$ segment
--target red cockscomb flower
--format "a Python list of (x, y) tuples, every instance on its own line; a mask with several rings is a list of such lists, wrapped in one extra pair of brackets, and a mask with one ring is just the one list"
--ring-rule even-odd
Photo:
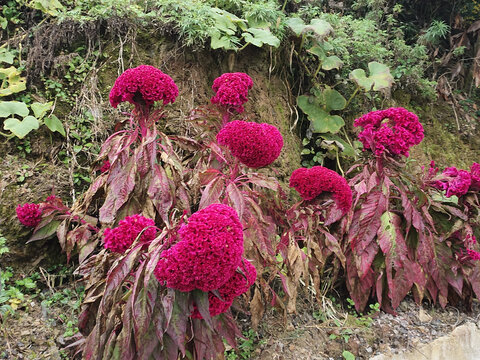
[(217, 140), (220, 145), (227, 146), (233, 155), (239, 159), (242, 163), (252, 168), (259, 168), (269, 165), (278, 158), (283, 146), (283, 138), (281, 134), (275, 126), (264, 123), (260, 124), (252, 122), (238, 121), (227, 123), (217, 135)]
[(113, 229), (107, 228), (104, 233), (104, 247), (114, 252), (123, 253), (131, 246), (141, 232), (143, 231), (140, 240), (140, 242), (147, 244), (154, 240), (157, 232), (154, 221), (152, 219), (146, 218), (136, 213), (135, 215), (129, 216), (119, 222), (119, 226)]
[(36, 227), (40, 223), (41, 219), (42, 210), (38, 204), (31, 203), (27, 203), (23, 205), (18, 205), (16, 208), (17, 217), (22, 224), (28, 227)]
[(211, 102), (214, 104), (219, 104), (225, 107), (227, 110), (241, 113), (245, 110), (242, 105), (248, 101), (248, 90), (253, 87), (253, 81), (247, 74), (238, 72), (236, 73), (225, 73), (215, 79), (212, 88), (216, 95), (211, 98)]
[(187, 224), (181, 227), (178, 233), (180, 241), (170, 248), (162, 252), (161, 257), (155, 270), (155, 275), (160, 282), (166, 282), (166, 286), (183, 291), (190, 291), (196, 289), (207, 291), (218, 289), (232, 276), (240, 263), (243, 250), (243, 228), (234, 209), (226, 205), (218, 204), (213, 204), (193, 214), (189, 219)]
[(112, 106), (116, 108), (119, 103), (127, 101), (135, 105), (144, 105), (148, 108), (156, 101), (163, 101), (163, 104), (173, 103), (178, 95), (178, 88), (172, 78), (153, 66), (145, 65), (141, 65), (135, 68), (128, 69), (118, 77), (110, 93), (110, 102)]
[(431, 186), (432, 186), (440, 190), (446, 190), (446, 197), (450, 197), (453, 195), (458, 196), (462, 196), (468, 192), (471, 184), (471, 176), (469, 172), (465, 170), (460, 170), (455, 167), (447, 167), (442, 173), (433, 179)]
[(403, 108), (392, 108), (384, 110), (374, 111), (364, 115), (354, 121), (354, 126), (363, 128), (358, 137), (363, 144), (364, 150), (369, 149), (373, 151), (376, 156), (381, 156), (384, 151), (386, 151), (393, 155), (403, 155), (408, 157), (410, 147), (419, 144), (424, 138), (423, 128), (416, 115)]
[[(218, 294), (222, 298), (220, 298), (211, 292), (208, 293), (209, 305), (209, 311), (211, 316), (215, 316), (225, 312), (229, 309), (233, 302), (234, 298), (246, 292), (254, 283), (256, 279), (256, 268), (248, 261), (244, 259), (243, 260), (239, 268), (231, 278), (223, 285), (218, 290)], [(193, 318), (197, 318), (201, 319), (202, 317), (195, 305), (194, 311), (191, 316)]]
[(321, 166), (316, 166), (309, 169), (305, 168), (296, 169), (292, 174), (290, 178), (290, 186), (296, 189), (304, 200), (311, 200), (315, 198), (325, 191), (333, 193), (333, 197), (339, 209), (341, 209), (344, 213), (348, 212), (351, 207), (352, 201), (352, 192), (346, 180), (334, 171)]

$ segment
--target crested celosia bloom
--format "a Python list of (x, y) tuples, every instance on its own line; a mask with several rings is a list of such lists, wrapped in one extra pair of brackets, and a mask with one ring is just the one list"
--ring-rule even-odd
[(468, 249), (467, 250), (467, 255), (470, 260), (480, 260), (480, 253), (474, 250)]
[(309, 169), (307, 168), (301, 168), (294, 170), (290, 178), (290, 186), (296, 189), (304, 200), (311, 200), (317, 197), (323, 192), (328, 192), (333, 193), (333, 197), (339, 209), (340, 209), (345, 213), (350, 210), (352, 202), (352, 192), (346, 180), (334, 171), (321, 166), (315, 166)]
[(393, 155), (403, 155), (408, 157), (410, 147), (419, 144), (424, 138), (423, 128), (415, 114), (410, 112), (403, 108), (389, 108), (389, 109), (370, 112), (355, 120), (354, 126), (363, 128), (358, 137), (364, 146), (364, 150), (369, 149), (373, 151), (376, 156), (380, 156), (386, 151)]
[(447, 167), (443, 172), (443, 173), (435, 178), (432, 184), (432, 186), (438, 189), (446, 191), (446, 197), (451, 197), (452, 195), (461, 196), (467, 193), (470, 187), (471, 183), (471, 176), (469, 172), (465, 170), (460, 170), (455, 167)]
[(16, 209), (17, 216), (20, 222), (24, 225), (28, 227), (36, 227), (40, 223), (41, 219), (42, 211), (40, 205), (32, 203), (25, 203), (27, 204), (17, 206)]
[(162, 252), (161, 257), (155, 270), (155, 275), (161, 283), (166, 282), (167, 287), (177, 289), (181, 291), (190, 291), (196, 289), (204, 291), (209, 291), (218, 289), (230, 279), (239, 265), (243, 251), (243, 227), (234, 209), (226, 205), (220, 204), (213, 204), (196, 212), (188, 219), (188, 223), (179, 229), (178, 234), (180, 240), (170, 248)]
[(242, 105), (248, 101), (248, 90), (253, 87), (253, 81), (247, 74), (238, 72), (236, 73), (225, 73), (215, 79), (212, 88), (216, 95), (211, 98), (211, 102), (214, 104), (219, 104), (225, 107), (227, 110), (241, 113), (245, 110)]
[(119, 226), (113, 229), (107, 228), (104, 233), (104, 247), (114, 252), (123, 253), (131, 246), (141, 232), (143, 232), (139, 240), (142, 243), (148, 244), (155, 239), (157, 230), (153, 219), (146, 218), (136, 213), (135, 215), (129, 216), (119, 222)]
[[(231, 278), (223, 285), (218, 290), (218, 294), (221, 298), (210, 292), (208, 296), (209, 300), (209, 311), (211, 316), (215, 316), (225, 312), (229, 309), (233, 302), (234, 298), (246, 292), (254, 283), (256, 279), (256, 269), (251, 263), (244, 259), (239, 268)], [(193, 318), (203, 318), (196, 308), (196, 307), (195, 308), (191, 316)]]
[(480, 191), (480, 164), (476, 163), (473, 163), (470, 169), (471, 181), (470, 189), (468, 190), (475, 191)]
[(110, 102), (112, 106), (116, 108), (119, 103), (127, 101), (135, 105), (144, 105), (148, 108), (156, 101), (163, 101), (163, 104), (173, 103), (178, 95), (178, 88), (172, 78), (153, 66), (147, 65), (141, 65), (135, 68), (128, 69), (118, 77), (110, 93)]
[(278, 158), (283, 146), (283, 138), (281, 134), (275, 126), (264, 123), (246, 122), (237, 120), (226, 124), (217, 135), (217, 140), (220, 145), (227, 146), (235, 157), (241, 162), (251, 168), (259, 168), (269, 165)]

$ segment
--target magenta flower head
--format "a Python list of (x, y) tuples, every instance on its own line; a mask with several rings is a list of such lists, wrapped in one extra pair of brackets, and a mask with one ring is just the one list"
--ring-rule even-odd
[(316, 166), (309, 169), (307, 168), (301, 168), (294, 170), (290, 178), (290, 186), (296, 189), (304, 200), (311, 200), (317, 197), (323, 192), (328, 192), (333, 193), (333, 197), (339, 209), (340, 209), (345, 213), (350, 210), (352, 203), (352, 192), (345, 178), (336, 173), (336, 172), (321, 166)]
[(228, 111), (241, 113), (244, 111), (243, 104), (248, 101), (248, 90), (253, 87), (253, 81), (247, 74), (238, 72), (236, 73), (225, 73), (215, 79), (212, 88), (216, 95), (211, 98), (211, 102), (214, 104), (218, 104), (224, 106)]
[(40, 205), (32, 203), (27, 203), (23, 205), (18, 205), (16, 208), (17, 217), (21, 223), (25, 226), (30, 227), (36, 227), (40, 223), (41, 219), (42, 211)]
[(236, 120), (226, 124), (217, 135), (217, 140), (220, 145), (227, 146), (230, 150), (232, 154), (248, 167), (255, 168), (263, 167), (269, 165), (278, 158), (283, 146), (283, 138), (281, 134), (275, 126), (264, 123), (259, 124), (254, 122), (248, 122)]
[(471, 175), (468, 171), (464, 170), (460, 170), (455, 167), (447, 167), (442, 174), (438, 176), (433, 179), (432, 186), (440, 190), (446, 190), (446, 197), (451, 197), (452, 195), (461, 196), (468, 192), (472, 183), (472, 179)]
[(104, 233), (104, 246), (105, 248), (117, 253), (124, 253), (133, 243), (141, 232), (143, 232), (139, 240), (142, 243), (148, 244), (155, 239), (157, 231), (154, 221), (152, 219), (146, 218), (136, 213), (135, 215), (129, 216), (119, 222), (119, 226), (113, 229), (107, 228)]
[(137, 106), (145, 106), (148, 108), (156, 101), (163, 101), (163, 104), (173, 103), (178, 95), (178, 88), (172, 78), (153, 66), (145, 65), (141, 65), (135, 68), (128, 69), (118, 77), (110, 93), (110, 103), (115, 109), (119, 103), (127, 101)]
[[(217, 290), (221, 298), (209, 291), (209, 311), (211, 316), (215, 316), (225, 312), (229, 309), (233, 302), (234, 298), (243, 294), (255, 283), (257, 273), (255, 268), (251, 263), (244, 259), (243, 259), (239, 268), (231, 278)], [(195, 305), (194, 311), (191, 316), (193, 318), (197, 318), (201, 319), (202, 317)]]
[(374, 111), (362, 116), (354, 121), (354, 126), (363, 128), (358, 137), (363, 144), (364, 150), (369, 149), (373, 151), (376, 156), (381, 156), (385, 151), (393, 155), (403, 155), (408, 157), (410, 147), (418, 144), (424, 139), (424, 130), (416, 115), (403, 108), (391, 108), (384, 110)]
[(213, 204), (195, 213), (189, 218), (188, 223), (181, 227), (178, 233), (180, 241), (163, 252), (155, 270), (155, 275), (161, 283), (166, 282), (167, 287), (177, 289), (181, 291), (190, 291), (196, 289), (204, 291), (216, 290), (226, 283), (234, 274), (241, 261), (241, 256), (243, 252), (243, 228), (234, 209), (226, 205), (220, 204)]
[(471, 181), (471, 185), (469, 190), (474, 191), (480, 191), (480, 164), (476, 163), (473, 163), (470, 169)]

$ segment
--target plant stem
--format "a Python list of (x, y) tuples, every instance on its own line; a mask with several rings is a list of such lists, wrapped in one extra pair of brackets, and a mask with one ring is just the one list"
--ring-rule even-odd
[(348, 100), (345, 106), (345, 108), (349, 105), (360, 89), (360, 86), (357, 86), (357, 87)]

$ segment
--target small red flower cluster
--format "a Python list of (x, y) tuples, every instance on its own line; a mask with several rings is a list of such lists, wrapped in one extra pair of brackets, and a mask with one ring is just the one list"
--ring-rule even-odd
[(432, 179), (431, 185), (437, 189), (446, 191), (446, 197), (451, 197), (452, 195), (461, 196), (465, 194), (469, 191), (480, 191), (480, 164), (474, 162), (469, 171), (458, 169), (455, 167), (447, 167), (442, 174)]
[(135, 68), (128, 69), (118, 77), (110, 93), (110, 102), (112, 106), (116, 108), (119, 103), (127, 101), (135, 105), (145, 105), (149, 107), (156, 101), (163, 101), (163, 104), (173, 103), (178, 95), (178, 88), (172, 78), (153, 66), (145, 65), (141, 65)]
[(217, 135), (217, 140), (220, 145), (226, 146), (230, 149), (231, 153), (247, 166), (253, 168), (259, 168), (269, 165), (278, 158), (283, 146), (283, 137), (276, 127), (272, 125), (264, 123), (259, 124), (254, 122), (248, 122), (236, 120), (226, 124)]
[(243, 250), (243, 228), (234, 209), (226, 205), (220, 204), (213, 204), (196, 212), (189, 218), (188, 223), (180, 228), (178, 232), (180, 240), (170, 248), (162, 252), (161, 257), (155, 269), (155, 277), (162, 283), (166, 282), (167, 287), (187, 292), (196, 289), (204, 291), (210, 291), (218, 289), (228, 281), (234, 274), (241, 261)]
[(345, 178), (336, 173), (336, 172), (321, 166), (315, 166), (309, 169), (305, 168), (296, 169), (292, 174), (290, 178), (290, 186), (296, 189), (304, 200), (311, 200), (315, 198), (325, 191), (333, 193), (333, 197), (339, 209), (340, 209), (345, 213), (349, 211), (352, 204), (352, 192)]
[(25, 226), (30, 227), (35, 227), (39, 224), (41, 220), (42, 210), (39, 204), (32, 203), (27, 203), (23, 205), (18, 205), (16, 208), (17, 217), (21, 223)]
[(100, 167), (100, 172), (103, 174), (104, 173), (110, 169), (111, 165), (109, 161), (110, 160), (105, 160), (103, 164), (101, 168)]
[[(225, 312), (229, 309), (233, 302), (234, 298), (241, 295), (247, 291), (251, 285), (253, 285), (256, 279), (256, 269), (248, 260), (243, 259), (239, 268), (227, 282), (218, 289), (218, 294), (220, 298), (210, 291), (208, 295), (209, 301), (209, 311), (211, 316), (215, 316)], [(197, 318), (201, 319), (202, 317), (197, 308), (195, 308), (191, 316), (193, 318)]]
[(152, 219), (146, 218), (136, 213), (135, 215), (129, 216), (119, 222), (119, 226), (113, 229), (107, 228), (104, 233), (104, 246), (105, 248), (117, 253), (124, 253), (133, 243), (141, 232), (143, 231), (140, 240), (140, 242), (147, 244), (155, 239), (157, 231), (154, 221)]
[(211, 98), (211, 102), (214, 104), (219, 104), (225, 107), (229, 111), (241, 113), (245, 110), (242, 105), (248, 101), (248, 90), (253, 87), (253, 81), (247, 74), (238, 72), (236, 73), (225, 73), (215, 79), (212, 88), (216, 95)]
[(354, 126), (363, 128), (358, 137), (363, 144), (364, 150), (368, 149), (373, 150), (376, 156), (381, 156), (384, 151), (386, 151), (393, 155), (403, 155), (408, 157), (410, 147), (418, 144), (423, 140), (424, 136), (423, 128), (416, 115), (403, 108), (391, 108), (384, 110), (374, 111), (364, 115), (354, 121)]

